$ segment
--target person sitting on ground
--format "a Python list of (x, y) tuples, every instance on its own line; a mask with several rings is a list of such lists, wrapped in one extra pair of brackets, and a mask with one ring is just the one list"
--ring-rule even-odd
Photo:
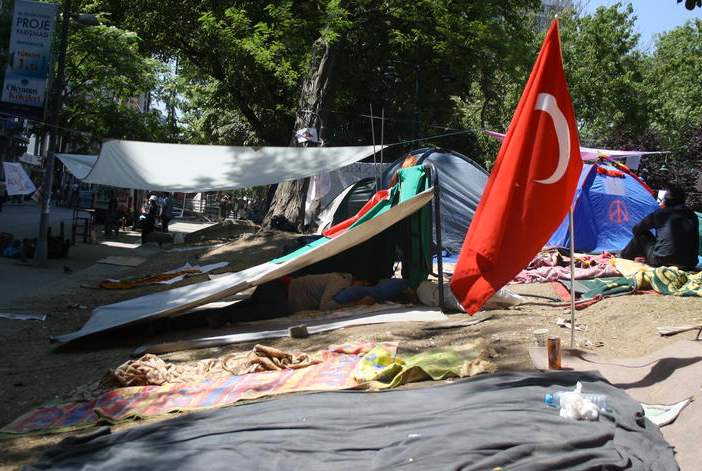
[[(698, 254), (699, 236), (698, 219), (694, 211), (685, 206), (686, 194), (684, 190), (677, 186), (670, 186), (667, 190), (664, 197), (664, 207), (649, 214), (636, 224), (632, 230), (634, 236), (621, 253), (621, 257), (632, 260), (638, 257), (645, 257), (645, 263), (653, 267), (668, 266), (676, 266), (683, 269), (693, 269), (698, 263)], [(652, 234), (651, 229), (656, 230), (656, 235)]]

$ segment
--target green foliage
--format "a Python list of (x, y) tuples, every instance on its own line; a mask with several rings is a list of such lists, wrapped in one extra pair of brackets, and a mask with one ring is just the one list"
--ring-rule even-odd
[(593, 15), (579, 16), (572, 11), (563, 18), (561, 32), (565, 69), (579, 127), (582, 145), (595, 145), (618, 133), (632, 136), (641, 134), (646, 129), (647, 117), (651, 112), (643, 81), (643, 55), (636, 48), (639, 35), (634, 32), (634, 21), (633, 10), (630, 4), (624, 7), (619, 2), (611, 7), (599, 7)]
[[(63, 129), (90, 132), (94, 139), (120, 138), (231, 145), (288, 145), (303, 85), (315, 59), (314, 44), (339, 45), (340, 55), (327, 79), (333, 94), (325, 109), (322, 136), (328, 146), (379, 143), (402, 143), (387, 151), (388, 159), (416, 147), (435, 145), (454, 148), (490, 165), (501, 144), (478, 130), (484, 128), (506, 131), (543, 39), (535, 13), (539, 1), (420, 0), (412, 3), (396, 0), (233, 1), (205, 0), (74, 0), (75, 10), (96, 13), (107, 26), (92, 28), (71, 26)], [(659, 37), (653, 53), (638, 50), (632, 7), (617, 3), (587, 16), (570, 8), (559, 13), (565, 68), (583, 145), (633, 148), (684, 149), (702, 113), (700, 19)], [(138, 95), (151, 96), (165, 105), (165, 113), (137, 113), (130, 102)], [(373, 135), (368, 115), (372, 106), (375, 117), (384, 114), (383, 131), (377, 118)], [(390, 64), (395, 67), (399, 80), (385, 81)], [(74, 145), (89, 145), (89, 139), (78, 132)], [(449, 84), (442, 79), (449, 75), (455, 79)]]
[[(148, 97), (152, 90), (162, 87), (159, 76), (164, 68), (160, 61), (144, 56), (139, 49), (139, 40), (135, 33), (110, 26), (106, 15), (99, 12), (91, 2), (74, 1), (72, 11), (84, 13), (94, 12), (101, 20), (102, 26), (87, 27), (70, 20), (66, 56), (64, 83), (57, 84), (62, 91), (62, 111), (60, 116), (59, 129), (65, 151), (95, 153), (104, 139), (168, 140), (169, 135), (160, 115), (157, 111), (142, 113), (137, 110), (136, 102), (139, 97)], [(0, 16), (0, 33), (3, 43), (3, 54), (7, 49), (12, 2), (4, 1)], [(61, 21), (60, 14), (54, 41), (54, 69), (58, 67)], [(33, 123), (33, 131), (41, 135), (49, 130), (45, 123)], [(0, 57), (4, 74), (4, 56)]]
[(652, 127), (667, 138), (667, 148), (676, 148), (685, 145), (689, 131), (698, 124), (702, 111), (702, 84), (699, 79), (702, 73), (702, 19), (690, 20), (684, 25), (658, 37), (655, 51), (649, 60), (646, 72), (646, 86), (651, 92), (649, 98), (656, 112), (651, 115)]
[[(287, 1), (266, 3), (241, 1), (224, 4), (214, 1), (193, 1), (99, 0), (101, 7), (112, 12), (112, 19), (123, 27), (135, 30), (143, 40), (142, 51), (165, 58), (178, 57), (187, 86), (185, 94), (193, 106), (184, 106), (184, 120), (190, 128), (185, 134), (201, 141), (253, 142), (286, 145), (291, 132), (300, 88), (312, 56), (312, 46), (319, 37), (328, 44), (339, 42), (342, 50), (332, 78), (334, 95), (329, 118), (325, 122), (324, 139), (329, 144), (353, 144), (372, 141), (367, 114), (371, 103), (377, 111), (385, 109), (388, 118), (386, 136), (389, 141), (412, 138), (416, 103), (421, 109), (421, 135), (429, 135), (439, 132), (428, 123), (455, 124), (451, 95), (469, 89), (473, 83), (488, 79), (497, 70), (523, 60), (529, 36), (523, 13), (537, 4), (532, 0), (521, 0), (516, 2), (427, 0), (414, 2), (360, 0), (353, 2), (343, 0), (300, 2)], [(381, 82), (385, 66), (394, 62), (403, 75), (403, 81), (392, 88)], [(447, 65), (459, 80), (453, 85), (444, 84), (438, 77)], [(414, 93), (418, 69), (420, 77), (420, 94)], [(203, 112), (199, 105), (218, 106)], [(225, 115), (230, 126), (220, 120)]]
[(159, 61), (145, 57), (138, 51), (138, 39), (136, 34), (111, 26), (83, 27), (73, 24), (70, 29), (66, 59), (66, 80), (63, 86), (63, 111), (60, 125), (65, 131), (75, 131), (68, 139), (74, 147), (83, 140), (86, 130), (98, 144), (104, 139), (164, 140), (167, 136), (158, 112), (142, 113), (137, 109), (138, 97), (148, 97), (151, 91), (157, 87), (163, 66)]

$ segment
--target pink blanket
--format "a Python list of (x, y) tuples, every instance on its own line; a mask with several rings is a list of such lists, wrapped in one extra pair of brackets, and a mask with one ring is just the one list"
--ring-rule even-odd
[[(516, 275), (511, 284), (556, 281), (560, 279), (570, 279), (570, 258), (562, 255), (558, 250), (549, 250), (538, 253), (526, 268)], [(613, 277), (622, 275), (614, 265), (607, 263), (614, 256), (606, 251), (598, 255), (576, 254), (574, 261), (575, 268), (574, 279), (588, 279), (600, 277)]]

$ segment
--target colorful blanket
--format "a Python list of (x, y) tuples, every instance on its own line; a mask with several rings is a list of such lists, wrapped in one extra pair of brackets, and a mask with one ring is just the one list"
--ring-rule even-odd
[[(515, 276), (511, 283), (527, 283), (556, 281), (560, 279), (570, 279), (570, 258), (563, 255), (556, 249), (539, 252), (527, 267)], [(575, 268), (574, 279), (588, 279), (604, 277), (612, 277), (622, 275), (612, 263), (613, 257), (608, 251), (596, 256), (581, 254), (576, 254), (574, 261)]]
[(637, 293), (654, 293), (677, 296), (702, 296), (702, 272), (687, 272), (675, 267), (660, 267), (654, 268), (647, 266), (643, 266), (629, 276), (619, 277), (611, 277), (587, 280), (579, 280), (578, 283), (584, 290), (580, 300), (599, 300), (607, 297)]
[(165, 284), (172, 284), (183, 279), (188, 276), (203, 274), (228, 265), (228, 262), (222, 262), (203, 266), (192, 266), (188, 263), (179, 268), (141, 278), (134, 280), (120, 280), (108, 279), (100, 282), (97, 286), (107, 289), (127, 289), (134, 288), (148, 284), (154, 283)]
[(242, 400), (251, 400), (265, 396), (304, 391), (323, 391), (358, 388), (369, 389), (382, 389), (395, 387), (405, 383), (430, 379), (436, 380), (496, 372), (495, 364), (488, 360), (493, 354), (484, 339), (463, 346), (460, 354), (452, 348), (438, 348), (415, 354), (398, 355), (396, 341), (377, 344), (359, 342), (334, 346), (314, 354), (322, 362), (298, 369), (287, 369), (236, 375), (210, 381), (196, 382), (168, 383), (157, 386), (136, 386), (114, 389), (92, 400), (43, 406), (20, 417), (0, 430), (0, 438), (7, 438), (21, 434), (55, 433), (90, 427), (100, 422), (116, 423), (125, 420), (159, 416), (173, 412), (223, 407)]
[(355, 377), (359, 383), (359, 387), (366, 389), (384, 389), (396, 387), (407, 383), (426, 380), (439, 380), (469, 376), (485, 373), (493, 373), (497, 370), (495, 364), (485, 359), (487, 346), (484, 342), (477, 341), (472, 345), (473, 353), (471, 360), (465, 360), (466, 352), (461, 355), (452, 348), (436, 348), (415, 354), (397, 355), (380, 344), (362, 357), (356, 368)]
[[(116, 423), (123, 420), (158, 416), (177, 411), (186, 411), (227, 406), (238, 401), (254, 399), (266, 396), (294, 392), (348, 389), (358, 386), (353, 374), (362, 354), (374, 348), (375, 344), (356, 343), (333, 347), (319, 352), (322, 362), (306, 368), (269, 371), (232, 376), (214, 381), (166, 384), (159, 386), (139, 386), (114, 389), (91, 401), (46, 405), (38, 408), (20, 417), (0, 430), (1, 434), (53, 433), (79, 429), (93, 426), (100, 422)], [(394, 351), (396, 344), (383, 344), (390, 351)]]

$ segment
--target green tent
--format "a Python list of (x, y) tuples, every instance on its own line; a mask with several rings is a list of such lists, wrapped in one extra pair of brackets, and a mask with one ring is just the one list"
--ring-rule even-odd
[[(362, 243), (326, 259), (307, 266), (293, 274), (293, 276), (340, 271), (351, 273), (371, 273), (380, 278), (391, 278), (394, 274), (394, 266), (397, 261), (402, 261), (402, 276), (409, 281), (411, 287), (415, 288), (426, 279), (431, 270), (431, 208), (427, 204), (422, 209), (407, 217)], [(416, 166), (400, 170), (398, 174), (398, 183), (392, 188), (388, 199), (380, 201), (348, 228), (345, 233), (386, 212), (387, 210), (429, 188), (429, 178), (425, 166)], [(323, 237), (285, 256), (271, 261), (278, 263), (298, 257), (299, 255), (328, 242), (330, 238)]]

